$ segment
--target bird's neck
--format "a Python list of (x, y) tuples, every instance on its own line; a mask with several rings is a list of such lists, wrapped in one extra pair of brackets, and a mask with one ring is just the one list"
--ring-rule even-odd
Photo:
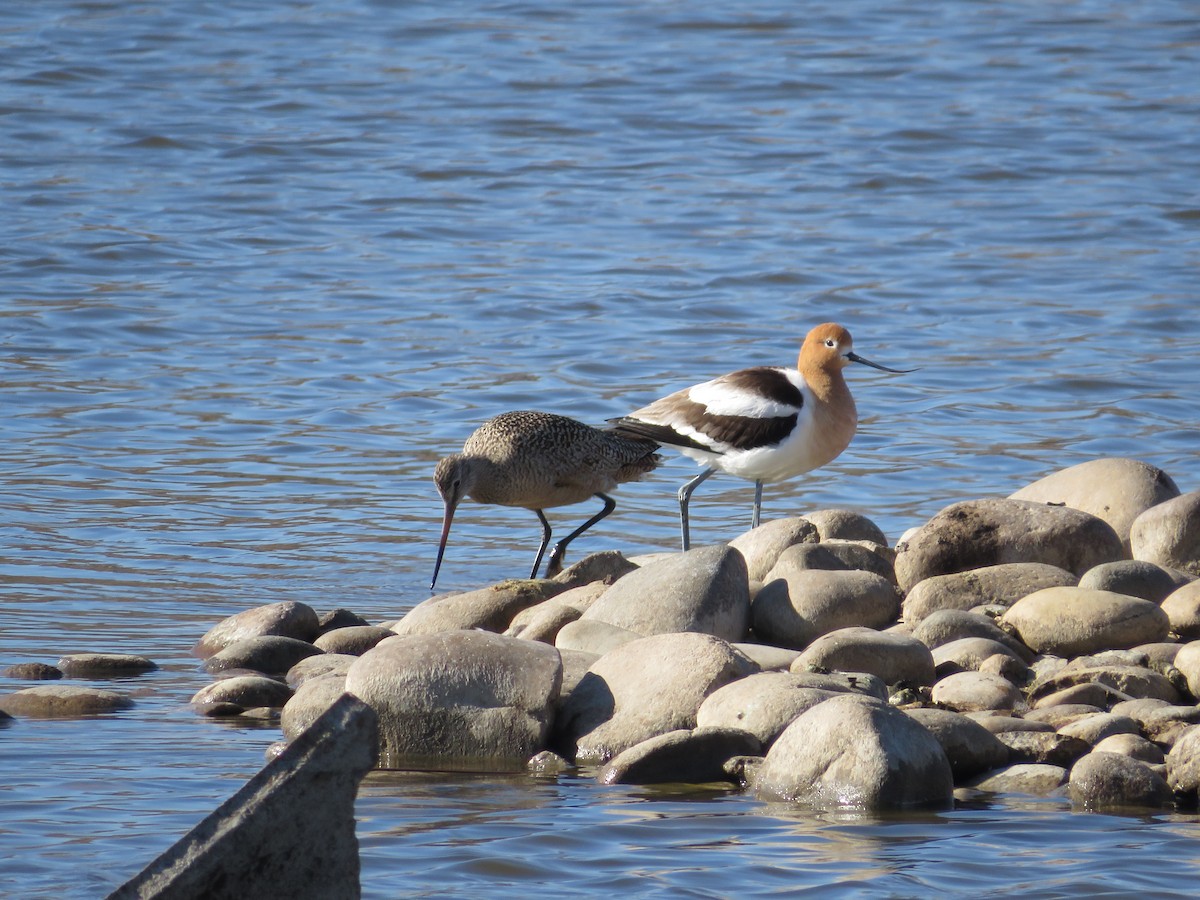
[(813, 413), (819, 424), (819, 431), (839, 443), (844, 439), (847, 445), (857, 426), (857, 413), (854, 400), (840, 370), (830, 372), (823, 369), (803, 372), (804, 379), (810, 390), (815, 403)]

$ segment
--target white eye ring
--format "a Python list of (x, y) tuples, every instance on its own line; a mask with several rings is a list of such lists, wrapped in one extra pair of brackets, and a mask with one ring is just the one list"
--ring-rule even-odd
[(834, 348), (837, 346), (837, 342), (831, 338), (827, 338), (824, 343), (826, 347), (830, 348)]

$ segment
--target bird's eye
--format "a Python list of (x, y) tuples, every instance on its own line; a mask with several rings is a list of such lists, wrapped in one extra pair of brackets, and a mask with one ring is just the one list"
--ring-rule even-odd
[(837, 342), (831, 338), (827, 338), (824, 342), (825, 346), (831, 349), (837, 347)]

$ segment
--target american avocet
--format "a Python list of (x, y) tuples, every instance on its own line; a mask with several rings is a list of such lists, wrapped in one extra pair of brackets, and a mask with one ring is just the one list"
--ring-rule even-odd
[(679, 490), (683, 550), (690, 548), (688, 505), (693, 490), (718, 470), (756, 482), (752, 527), (760, 525), (762, 483), (781, 481), (827, 464), (845, 450), (857, 429), (856, 406), (841, 371), (852, 361), (899, 375), (911, 370), (890, 369), (854, 354), (850, 333), (839, 324), (825, 323), (810, 330), (802, 345), (796, 368), (758, 367), (740, 370), (671, 394), (613, 422), (616, 433), (646, 438), (676, 450), (708, 467)]
[(467, 439), (462, 452), (440, 459), (433, 477), (446, 506), (431, 588), (435, 586), (456, 507), (465, 496), (481, 503), (528, 508), (536, 513), (543, 527), (543, 537), (530, 577), (535, 578), (551, 537), (551, 528), (543, 509), (579, 503), (594, 495), (604, 501), (603, 509), (557, 543), (551, 553), (546, 576), (550, 577), (560, 569), (567, 544), (611, 513), (616, 502), (605, 493), (623, 482), (635, 480), (658, 465), (657, 443), (641, 437), (597, 429), (567, 417), (536, 411), (518, 411), (501, 414), (485, 422)]

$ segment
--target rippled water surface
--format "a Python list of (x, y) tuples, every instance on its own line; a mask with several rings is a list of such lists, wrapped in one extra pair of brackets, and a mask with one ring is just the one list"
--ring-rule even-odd
[[(87, 650), (145, 653), (162, 670), (118, 685), (138, 700), (130, 712), (93, 721), (18, 722), (0, 731), (0, 892), (22, 897), (97, 897), (127, 879), (257, 770), (276, 731), (199, 720), (185, 704), (205, 682), (188, 649), (214, 621), (251, 605), (285, 599), (392, 619), (426, 596), (441, 506), (428, 476), (480, 421), (507, 408), (544, 408), (599, 423), (672, 390), (743, 365), (789, 363), (809, 326), (833, 318), (852, 329), (860, 354), (915, 374), (850, 373), (863, 424), (851, 449), (820, 473), (767, 489), (767, 516), (838, 505), (869, 513), (892, 538), (954, 500), (1006, 494), (1053, 469), (1102, 455), (1134, 456), (1165, 468), (1185, 491), (1200, 488), (1197, 280), (1200, 230), (1200, 17), (1191, 2), (713, 3), (118, 3), (44, 1), (0, 6), (0, 420), (0, 666)], [(742, 794), (601, 787), (584, 776), (553, 779), (377, 775), (365, 782), (359, 805), (365, 895), (525, 895), (531, 891), (676, 896), (1190, 895), (1197, 871), (1195, 816), (1113, 817), (1072, 812), (1064, 802), (1003, 797), (936, 815), (889, 818), (822, 816), (766, 806)], [(463, 507), (438, 587), (465, 589), (527, 570), (538, 531), (528, 512)], [(675, 546), (674, 490), (695, 468), (674, 459), (646, 482), (621, 488), (618, 514), (577, 543), (575, 553), (616, 546), (630, 555)], [(726, 540), (748, 527), (749, 485), (718, 477), (698, 491), (692, 510), (696, 540)]]

